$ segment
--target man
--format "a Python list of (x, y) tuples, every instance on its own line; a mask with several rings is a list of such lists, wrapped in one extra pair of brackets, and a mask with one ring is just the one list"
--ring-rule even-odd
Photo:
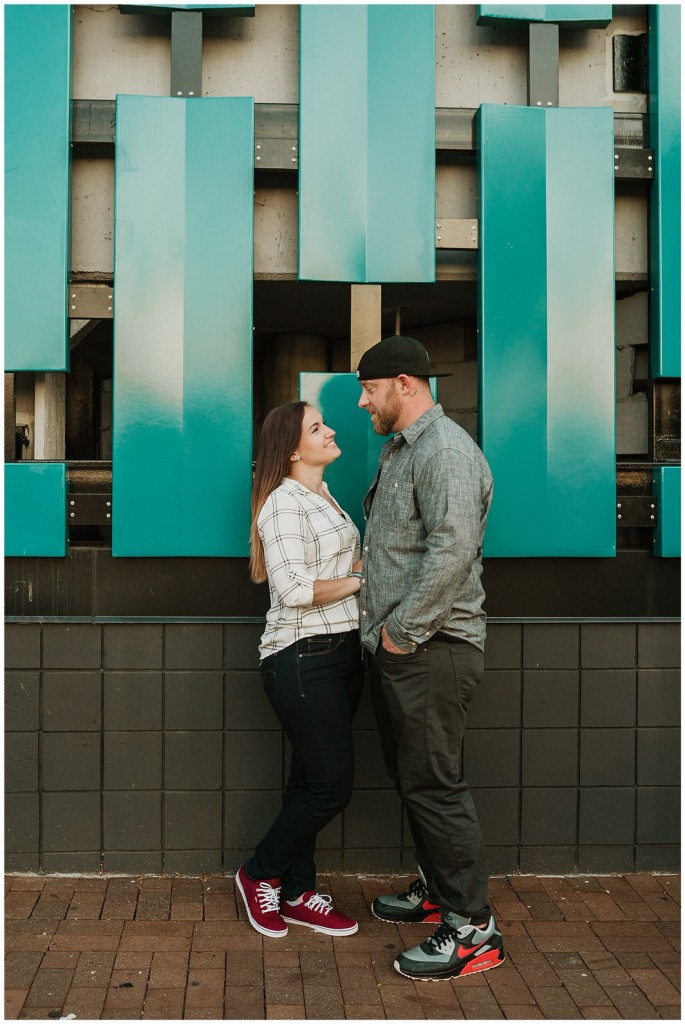
[(504, 960), (502, 938), (487, 903), (488, 876), (479, 824), (468, 786), (461, 774), (460, 757), (467, 709), (474, 689), (482, 677), (485, 618), (481, 580), (482, 539), (494, 486), (487, 462), (471, 438), (433, 402), (428, 379), (431, 375), (428, 353), (418, 340), (396, 336), (380, 341), (362, 356), (357, 373), (363, 391), (358, 404), (369, 412), (375, 433), (396, 435), (383, 448), (376, 476), (365, 499), (364, 580), (360, 593), (362, 642), (370, 653), (371, 692), (387, 771), (398, 787), (413, 835), (420, 877), (402, 894), (378, 897), (371, 906), (375, 917), (394, 922), (443, 921), (432, 937), (398, 956), (394, 966), (403, 975), (417, 979), (446, 979), (496, 967)]

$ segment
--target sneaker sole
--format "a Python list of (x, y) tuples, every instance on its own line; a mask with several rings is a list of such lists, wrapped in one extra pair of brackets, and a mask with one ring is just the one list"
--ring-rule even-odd
[(441, 919), (441, 912), (438, 910), (422, 918), (415, 918), (411, 919), (405, 918), (396, 918), (389, 916), (382, 916), (371, 906), (371, 911), (374, 917), (387, 923), (402, 924), (433, 924), (440, 923)]
[(358, 922), (353, 928), (343, 929), (332, 929), (310, 923), (287, 917), (282, 915), (283, 920), (289, 924), (294, 924), (304, 926), (321, 933), (333, 936), (343, 936), (355, 934), (358, 930)]
[(288, 927), (281, 931), (271, 931), (260, 925), (252, 916), (250, 912), (247, 899), (239, 877), (236, 874), (236, 883), (242, 896), (248, 919), (255, 930), (268, 937), (278, 938), (287, 936), (288, 932)]
[(484, 966), (468, 969), (473, 961), (460, 971), (433, 976), (426, 976), (409, 974), (401, 970), (396, 960), (393, 965), (396, 971), (403, 976), (414, 981), (442, 981), (462, 977), (466, 977), (476, 973), (481, 973), (498, 967), (504, 962), (505, 956), (503, 953), (502, 959)]

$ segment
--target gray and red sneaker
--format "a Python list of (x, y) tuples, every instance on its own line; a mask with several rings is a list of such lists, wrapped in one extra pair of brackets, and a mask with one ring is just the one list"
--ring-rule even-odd
[(441, 909), (438, 903), (433, 902), (429, 895), (425, 875), (419, 866), (419, 878), (413, 881), (405, 892), (394, 894), (384, 894), (375, 898), (371, 905), (372, 912), (377, 919), (394, 923), (439, 923), (441, 919)]
[(283, 937), (287, 935), (288, 928), (279, 911), (280, 903), (280, 879), (276, 878), (272, 879), (255, 881), (249, 879), (242, 865), (236, 876), (236, 883), (242, 895), (249, 920), (253, 927), (261, 934), (272, 937)]
[(304, 925), (317, 931), (328, 935), (339, 936), (350, 935), (356, 933), (358, 929), (358, 922), (336, 910), (332, 905), (332, 896), (320, 894), (312, 890), (303, 894), (302, 902), (293, 904), (284, 901), (281, 908), (283, 920), (288, 923)]

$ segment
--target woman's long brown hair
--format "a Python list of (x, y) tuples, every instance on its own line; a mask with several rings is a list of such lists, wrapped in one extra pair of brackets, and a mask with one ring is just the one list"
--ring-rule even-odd
[(252, 580), (257, 583), (265, 582), (267, 576), (263, 546), (257, 529), (257, 519), (264, 504), (269, 496), (288, 474), (290, 466), (290, 460), (299, 445), (306, 402), (299, 401), (277, 407), (268, 414), (262, 427), (254, 475), (251, 504), (250, 559), (250, 571)]

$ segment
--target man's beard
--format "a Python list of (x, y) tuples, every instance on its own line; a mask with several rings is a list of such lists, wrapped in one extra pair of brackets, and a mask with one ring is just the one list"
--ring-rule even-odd
[(391, 433), (395, 430), (395, 425), (399, 418), (401, 410), (400, 398), (395, 394), (390, 394), (387, 399), (383, 409), (376, 408), (375, 412), (376, 414), (372, 421), (374, 432), (380, 435), (387, 435)]

